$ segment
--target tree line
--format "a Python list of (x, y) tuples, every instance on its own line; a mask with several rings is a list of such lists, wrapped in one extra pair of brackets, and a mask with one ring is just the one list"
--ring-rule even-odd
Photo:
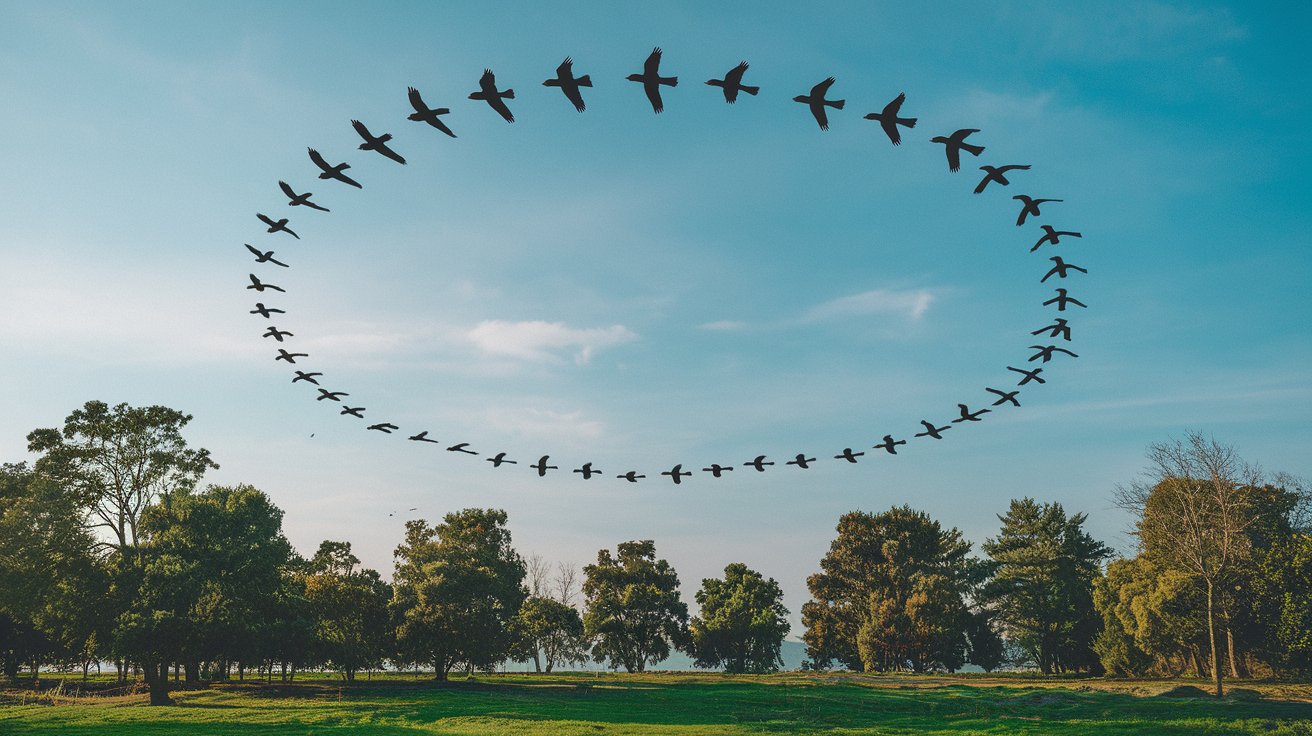
[[(67, 416), (62, 428), (36, 429), (26, 438), (36, 462), (0, 465), (0, 669), (12, 681), (24, 667), (88, 668), (112, 660), (122, 682), (141, 674), (153, 704), (167, 703), (174, 684), (251, 677), (290, 679), (309, 669), (332, 669), (347, 681), (379, 668), (424, 669), (443, 681), (454, 671), (490, 670), (509, 658), (547, 672), (590, 660), (632, 672), (658, 665), (677, 648), (703, 667), (741, 673), (776, 671), (789, 625), (780, 584), (739, 562), (700, 582), (694, 616), (682, 600), (678, 575), (650, 540), (624, 541), (580, 569), (516, 552), (503, 510), (471, 508), (449, 513), (440, 521), (410, 520), (395, 551), (391, 580), (361, 565), (347, 541), (325, 540), (309, 558), (298, 553), (282, 534), (282, 513), (264, 492), (248, 485), (199, 487), (205, 471), (217, 467), (206, 450), (189, 447), (181, 432), (192, 417), (165, 407), (91, 402)], [(1013, 500), (978, 557), (962, 534), (907, 506), (843, 515), (801, 611), (809, 669), (845, 668), (858, 671), (954, 671), (966, 665), (1033, 667), (1044, 673), (1083, 672), (1131, 676), (1188, 673), (1213, 677), (1220, 693), (1222, 675), (1305, 674), (1312, 666), (1312, 551), (1303, 486), (1288, 476), (1267, 477), (1224, 446), (1194, 435), (1150, 449), (1150, 475), (1116, 491), (1117, 500), (1136, 515), (1137, 555), (1120, 559), (1083, 529), (1086, 516), (1028, 498)]]

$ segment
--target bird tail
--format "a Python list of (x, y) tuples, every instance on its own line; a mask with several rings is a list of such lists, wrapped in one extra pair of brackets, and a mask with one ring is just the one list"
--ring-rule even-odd
[(963, 143), (959, 146), (973, 155), (978, 156), (986, 149), (982, 146)]
[(589, 75), (584, 75), (575, 79), (577, 86), (589, 87), (593, 87), (592, 82)]
[(837, 100), (833, 101), (826, 101), (826, 104), (840, 110), (844, 108), (845, 100)]
[(740, 85), (740, 89), (741, 91), (754, 96), (758, 94), (760, 88), (757, 86), (750, 86)]
[(902, 123), (905, 127), (910, 128), (915, 128), (917, 121), (916, 117), (911, 119), (907, 119)]
[(506, 89), (505, 91), (501, 92), (499, 96), (506, 99), (515, 99), (514, 89)]
[(678, 81), (678, 77), (671, 77), (667, 78), (662, 78), (659, 80), (665, 83), (672, 87), (677, 87)]

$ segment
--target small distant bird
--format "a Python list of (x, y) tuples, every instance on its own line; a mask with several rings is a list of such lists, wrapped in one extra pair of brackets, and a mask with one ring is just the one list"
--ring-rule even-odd
[(502, 91), (497, 89), (494, 72), (486, 68), (479, 81), (480, 90), (469, 95), (469, 99), (486, 101), (492, 109), (496, 111), (506, 122), (513, 123), (515, 118), (502, 99), (515, 99), (513, 88)]
[(392, 431), (400, 428), (395, 425), (390, 423), (385, 422), (371, 425), (366, 428), (369, 430), (373, 430), (380, 431), (387, 434), (391, 434)]
[(941, 432), (950, 429), (950, 425), (945, 425), (942, 427), (936, 427), (930, 422), (925, 420), (921, 420), (921, 424), (925, 427), (925, 432), (915, 434), (914, 437), (931, 437), (937, 440), (942, 440)]
[(340, 397), (349, 396), (349, 393), (338, 391), (328, 391), (322, 388), (317, 388), (319, 394), (316, 398), (316, 401), (329, 400), (337, 402), (341, 401)]
[(792, 99), (797, 102), (808, 105), (812, 114), (822, 131), (827, 131), (829, 127), (825, 107), (832, 107), (839, 110), (843, 109), (846, 100), (825, 100), (825, 95), (829, 89), (836, 81), (834, 77), (829, 77), (812, 87), (809, 95), (799, 95)]
[(1005, 175), (1008, 171), (1017, 170), (1031, 170), (1031, 165), (1008, 165), (997, 167), (985, 165), (978, 168), (986, 173), (973, 192), (977, 194), (982, 193), (990, 182), (995, 182), (1002, 186), (1006, 186), (1010, 183)]
[(659, 87), (662, 85), (676, 87), (678, 82), (678, 77), (660, 77), (659, 72), (659, 67), (662, 57), (662, 51), (661, 47), (655, 47), (645, 62), (642, 74), (630, 74), (625, 78), (630, 81), (641, 83), (655, 114), (663, 113), (663, 104)]
[(959, 418), (953, 419), (951, 423), (970, 422), (976, 422), (983, 421), (979, 418), (985, 413), (989, 413), (992, 411), (986, 408), (971, 412), (966, 404), (958, 404), (960, 414)]
[(1022, 226), (1029, 215), (1040, 216), (1040, 205), (1045, 203), (1054, 202), (1062, 202), (1065, 200), (1059, 199), (1038, 199), (1032, 198), (1027, 195), (1022, 194), (1011, 197), (1023, 204), (1017, 220), (1017, 226)]
[(298, 370), (295, 371), (295, 376), (292, 380), (292, 384), (301, 381), (306, 381), (314, 385), (319, 385), (316, 377), (324, 375), (322, 372), (305, 372)]
[(309, 200), (313, 193), (309, 192), (302, 194), (297, 194), (288, 183), (280, 180), (278, 183), (281, 189), (289, 199), (288, 206), (306, 206), (313, 209), (325, 212), (331, 211)]
[(408, 98), (415, 112), (408, 116), (407, 120), (426, 123), (453, 138), (458, 136), (438, 117), (450, 113), (449, 108), (442, 108), (430, 109), (423, 100), (419, 91), (413, 87), (408, 87)]
[[(285, 314), (285, 310), (267, 307), (261, 303), (257, 302), (254, 309), (249, 312), (251, 314), (257, 314), (267, 319), (274, 313)], [(255, 287), (246, 287), (250, 289)]]
[(754, 467), (759, 472), (764, 472), (765, 468), (764, 466), (771, 466), (775, 464), (774, 462), (765, 462), (766, 455), (759, 455), (752, 461), (744, 464), (744, 466)]
[(289, 220), (286, 218), (282, 218), (276, 221), (276, 222), (269, 217), (261, 213), (257, 213), (257, 218), (268, 226), (267, 233), (286, 232), (299, 240), (299, 236), (287, 226)]
[(979, 131), (979, 129), (959, 129), (949, 136), (937, 136), (931, 139), (931, 142), (944, 144), (950, 172), (957, 172), (960, 168), (960, 152), (963, 150), (975, 156), (979, 156), (985, 149), (984, 147), (965, 143), (965, 139), (972, 134)]
[(1010, 403), (1014, 406), (1019, 407), (1020, 403), (1016, 398), (1019, 392), (1018, 390), (1014, 391), (1006, 392), (996, 389), (986, 387), (986, 391), (994, 394), (1000, 397), (991, 405), (998, 406), (1004, 403)]
[(808, 458), (802, 453), (798, 453), (794, 459), (786, 462), (789, 465), (795, 465), (801, 469), (809, 469), (809, 462), (814, 462), (816, 458)]
[(1022, 374), (1023, 378), (1018, 382), (1017, 386), (1023, 386), (1032, 381), (1042, 384), (1047, 382), (1038, 375), (1043, 371), (1042, 367), (1031, 370), (1027, 370), (1008, 366), (1008, 370)]
[(558, 466), (548, 465), (549, 455), (543, 455), (536, 463), (529, 466), (537, 470), (539, 477), (543, 477), (546, 475), (546, 471), (552, 469), (558, 469)]
[(406, 438), (411, 441), (423, 442), (439, 444), (437, 440), (427, 437), (429, 431), (425, 430)]
[(626, 473), (615, 476), (618, 478), (626, 480), (631, 483), (635, 483), (640, 479), (644, 478), (647, 476), (638, 474), (637, 471), (629, 471)]
[(882, 438), (882, 442), (873, 446), (873, 449), (882, 449), (886, 450), (888, 454), (897, 454), (896, 447), (900, 445), (904, 445), (908, 442), (904, 440), (896, 440), (890, 435), (886, 435)]
[(584, 112), (586, 106), (580, 91), (580, 87), (593, 87), (589, 74), (575, 78), (572, 69), (572, 57), (567, 56), (561, 64), (556, 68), (556, 77), (542, 82), (544, 86), (560, 88), (566, 97), (573, 105), (578, 112)]
[(363, 418), (363, 412), (365, 411), (365, 407), (354, 407), (344, 406), (338, 415), (350, 415), (359, 418)]
[(312, 148), (308, 148), (309, 156), (314, 163), (321, 169), (320, 179), (334, 179), (355, 187), (362, 189), (362, 185), (350, 177), (342, 173), (347, 169), (351, 168), (349, 164), (343, 162), (339, 164), (333, 165), (328, 164), (318, 151)]
[(863, 119), (879, 121), (881, 127), (893, 145), (900, 145), (901, 139), (897, 126), (901, 125), (910, 129), (915, 127), (918, 118), (898, 118), (897, 114), (905, 100), (905, 93), (900, 93), (897, 97), (886, 105), (881, 113), (868, 113)]
[(392, 135), (385, 133), (379, 136), (374, 136), (360, 120), (353, 119), (350, 124), (365, 142), (358, 146), (359, 150), (374, 151), (402, 165), (406, 164), (406, 160), (387, 145), (388, 141), (392, 140)]
[(714, 463), (709, 467), (703, 469), (704, 472), (709, 472), (716, 478), (720, 478), (723, 472), (731, 472), (734, 468), (731, 466), (722, 466)]
[(1067, 290), (1063, 288), (1056, 288), (1057, 296), (1047, 301), (1043, 302), (1043, 306), (1047, 306), (1056, 303), (1059, 311), (1064, 311), (1069, 303), (1082, 308), (1087, 308), (1087, 305), (1074, 298), (1067, 296)]
[(492, 464), (494, 468), (499, 467), (503, 464), (517, 464), (517, 461), (510, 460), (506, 459), (507, 452), (501, 452), (496, 455), (485, 459)]
[(856, 463), (858, 462), (856, 458), (865, 454), (864, 452), (853, 452), (851, 448), (845, 448), (841, 454), (834, 456), (834, 459), (841, 459), (846, 460), (850, 463)]
[(291, 364), (295, 364), (295, 359), (299, 357), (308, 357), (308, 354), (302, 353), (288, 353), (285, 349), (279, 348), (278, 353), (274, 360), (283, 360)]
[(243, 244), (256, 258), (256, 263), (270, 263), (284, 267), (290, 267), (286, 263), (273, 259), (274, 251), (262, 251), (249, 244)]
[(273, 337), (278, 342), (283, 342), (285, 337), (293, 337), (295, 334), (288, 331), (282, 331), (272, 325), (268, 327), (268, 330), (261, 336), (266, 338)]
[(1053, 345), (1041, 346), (1043, 345), (1033, 345), (1029, 348), (1037, 351), (1034, 355), (1029, 358), (1028, 362), (1041, 359), (1041, 362), (1046, 363), (1053, 359), (1055, 353), (1063, 353), (1073, 358), (1077, 358), (1078, 355), (1069, 350)]
[(740, 91), (754, 96), (758, 94), (759, 86), (751, 86), (740, 84), (745, 72), (749, 66), (748, 62), (742, 60), (738, 65), (725, 74), (724, 79), (717, 79), (707, 80), (705, 84), (722, 88), (726, 103), (734, 104)]
[(470, 443), (466, 442), (462, 442), (445, 448), (446, 451), (462, 453), (464, 454), (477, 455), (478, 452), (466, 449)]
[(1032, 335), (1039, 335), (1044, 333), (1048, 333), (1050, 337), (1061, 337), (1067, 341), (1071, 341), (1071, 330), (1066, 319), (1062, 318), (1055, 318), (1053, 324), (1038, 329), (1029, 333)]
[(270, 283), (261, 282), (253, 273), (248, 275), (252, 283), (245, 288), (248, 289), (252, 289), (258, 292), (263, 292), (266, 290), (271, 290), (285, 293), (285, 289)]
[(1088, 270), (1065, 262), (1060, 256), (1054, 256), (1048, 259), (1053, 261), (1055, 265), (1052, 269), (1047, 272), (1041, 280), (1041, 283), (1046, 282), (1047, 279), (1055, 274), (1060, 278), (1066, 279), (1068, 270), (1073, 270), (1087, 274)]
[(584, 480), (589, 480), (593, 475), (600, 474), (604, 471), (592, 468), (592, 462), (587, 462), (580, 469), (575, 469), (571, 472), (582, 474)]
[(673, 483), (677, 485), (681, 484), (681, 478), (690, 476), (693, 474), (689, 471), (682, 471), (682, 464), (677, 464), (669, 471), (660, 472), (661, 475), (670, 477)]
[(1041, 226), (1045, 233), (1035, 244), (1029, 252), (1033, 252), (1046, 243), (1050, 243), (1054, 245), (1059, 244), (1061, 236), (1067, 236), (1077, 238), (1082, 238), (1081, 232), (1065, 231), (1057, 231), (1049, 225), (1046, 224)]

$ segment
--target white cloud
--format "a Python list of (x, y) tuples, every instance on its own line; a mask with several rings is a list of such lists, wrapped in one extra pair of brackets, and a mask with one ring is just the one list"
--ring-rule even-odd
[(514, 322), (497, 320), (482, 321), (466, 333), (465, 337), (484, 353), (535, 362), (552, 362), (560, 360), (560, 353), (572, 353), (576, 364), (586, 364), (597, 350), (633, 341), (638, 335), (621, 325), (599, 328), (572, 328), (561, 322), (529, 321)]
[(814, 306), (805, 312), (802, 318), (803, 322), (816, 322), (839, 318), (878, 315), (895, 315), (911, 321), (919, 321), (937, 298), (935, 293), (927, 289), (904, 290), (888, 289), (876, 289), (842, 297)]

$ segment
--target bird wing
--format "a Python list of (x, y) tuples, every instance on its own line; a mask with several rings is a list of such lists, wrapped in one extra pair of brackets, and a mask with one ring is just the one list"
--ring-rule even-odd
[(261, 213), (257, 213), (257, 218), (259, 219), (267, 225), (272, 228), (277, 227), (277, 224), (271, 219), (265, 215)]
[(901, 93), (893, 100), (887, 104), (883, 111), (883, 116), (895, 117), (906, 98), (905, 93)]
[(249, 244), (244, 244), (247, 249), (258, 258), (261, 258), (265, 256), (265, 253), (254, 247)]
[(748, 69), (749, 65), (746, 61), (741, 61), (739, 64), (727, 73), (724, 80), (727, 86), (738, 86), (742, 79), (746, 70)]
[(584, 112), (586, 106), (578, 86), (577, 85), (563, 86), (562, 90), (567, 98), (574, 106), (578, 112)]
[(406, 164), (406, 159), (384, 144), (380, 143), (375, 150), (382, 155), (401, 164)]
[(309, 157), (317, 166), (326, 172), (332, 168), (323, 158), (317, 150), (312, 148), (308, 148)]
[(655, 47), (644, 63), (644, 75), (650, 77), (654, 77), (658, 75), (658, 69), (663, 53), (661, 47)]
[(960, 170), (960, 155), (959, 148), (955, 145), (949, 142), (946, 147), (946, 153), (950, 171), (955, 172)]
[(901, 139), (895, 120), (895, 113), (890, 113), (886, 108), (880, 119), (880, 124), (882, 129), (890, 140), (893, 145), (900, 145)]
[(504, 119), (509, 123), (513, 123), (514, 119), (513, 115), (500, 96), (494, 94), (487, 99), (488, 104)]
[(831, 76), (813, 87), (811, 91), (811, 97), (823, 98), (830, 87), (835, 83), (836, 79)]
[(828, 130), (828, 124), (826, 111), (824, 105), (812, 101), (809, 106), (821, 130)]
[(280, 180), (278, 183), (282, 191), (291, 199), (296, 199), (298, 195), (295, 192), (286, 182)]
[(489, 94), (494, 95), (496, 90), (495, 76), (491, 69), (486, 69), (480, 79), (479, 83), (482, 91)]
[(419, 113), (428, 112), (429, 109), (423, 100), (419, 91), (413, 87), (408, 87), (408, 98), (412, 106)]
[(658, 114), (663, 111), (663, 104), (658, 84), (654, 82), (644, 83), (644, 89), (654, 112)]
[(572, 78), (572, 57), (567, 56), (562, 63), (558, 66), (556, 71), (559, 78), (564, 79)]
[(363, 123), (353, 119), (351, 122), (353, 129), (367, 142), (371, 142), (374, 140), (374, 136), (370, 133)]

